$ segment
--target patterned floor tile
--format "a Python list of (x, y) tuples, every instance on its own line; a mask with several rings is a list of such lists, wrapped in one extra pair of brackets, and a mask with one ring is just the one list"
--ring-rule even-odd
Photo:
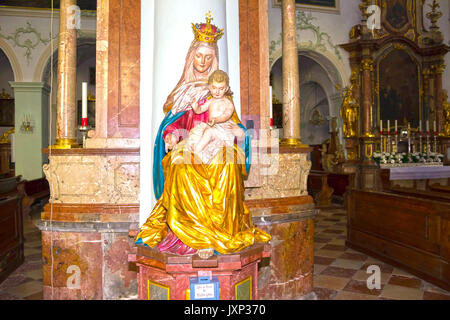
[(314, 264), (314, 274), (316, 275), (320, 274), (323, 270), (327, 268), (329, 266), (318, 264)]
[(369, 295), (358, 293), (351, 292), (345, 291), (340, 291), (334, 298), (333, 300), (378, 300), (378, 297), (373, 295)]
[(341, 268), (341, 267), (330, 266), (321, 272), (322, 275), (326, 275), (338, 277), (347, 278), (352, 278), (357, 272), (356, 270), (352, 269)]
[(376, 289), (369, 289), (367, 283), (367, 281), (364, 281), (350, 280), (346, 286), (343, 290), (346, 291), (370, 295), (379, 296), (382, 291), (383, 287), (383, 285), (381, 285), (381, 289), (380, 290)]
[(361, 268), (361, 270), (367, 270), (369, 266), (375, 265), (379, 267), (382, 273), (392, 273), (394, 269), (394, 267), (385, 263), (374, 263), (366, 261), (366, 262)]
[(314, 287), (324, 288), (336, 290), (341, 290), (346, 286), (349, 281), (349, 279), (347, 278), (335, 277), (321, 274), (314, 277)]
[(394, 275), (396, 275), (406, 277), (414, 277), (414, 275), (413, 275), (408, 272), (398, 268), (394, 268), (393, 272), (391, 273)]
[(392, 275), (388, 283), (388, 284), (393, 285), (403, 286), (416, 289), (422, 289), (423, 284), (421, 279), (410, 277), (405, 277), (396, 275)]
[(313, 291), (317, 296), (318, 300), (331, 300), (337, 295), (338, 291), (336, 290), (329, 289), (325, 288), (321, 288), (315, 287), (313, 290)]
[(26, 275), (29, 278), (36, 280), (42, 280), (42, 268), (40, 268), (33, 271), (27, 272)]
[[(367, 281), (372, 274), (373, 273), (367, 273), (367, 271), (362, 270), (358, 270), (353, 277), (354, 280), (363, 281)], [(381, 273), (380, 278), (380, 283), (384, 285), (385, 283), (386, 285), (391, 277), (391, 274), (389, 273)]]
[(317, 264), (325, 265), (329, 265), (335, 261), (335, 258), (330, 258), (319, 256), (315, 256), (314, 259), (314, 263)]
[(399, 300), (422, 300), (424, 293), (422, 290), (410, 288), (402, 286), (392, 285), (388, 284), (386, 285), (385, 285), (381, 294), (381, 297)]
[(8, 294), (22, 298), (35, 294), (42, 291), (42, 282), (38, 281), (30, 281), (22, 284), (16, 287), (9, 289), (6, 291)]
[(41, 290), (40, 292), (33, 294), (24, 298), (26, 300), (42, 300), (43, 298), (43, 293)]
[(322, 249), (317, 251), (316, 250), (315, 255), (318, 256), (332, 258), (336, 258), (340, 256), (343, 253), (339, 251), (325, 250)]
[(330, 265), (332, 266), (339, 267), (343, 268), (359, 270), (364, 263), (364, 261), (352, 260), (350, 260), (338, 258)]
[(364, 254), (355, 253), (345, 252), (338, 258), (341, 259), (353, 260), (360, 261), (366, 261), (368, 258), (368, 256)]
[(325, 245), (322, 249), (325, 250), (340, 251), (344, 251), (342, 252), (346, 251), (346, 247), (345, 246), (330, 244)]

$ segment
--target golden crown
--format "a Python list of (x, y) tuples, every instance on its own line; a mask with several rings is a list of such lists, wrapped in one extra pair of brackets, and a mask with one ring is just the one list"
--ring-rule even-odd
[(223, 30), (225, 29), (220, 29), (216, 26), (211, 24), (212, 19), (213, 20), (210, 10), (206, 15), (206, 23), (196, 24), (192, 23), (192, 28), (196, 39), (200, 41), (210, 43), (214, 43), (218, 41), (223, 35), (224, 34)]

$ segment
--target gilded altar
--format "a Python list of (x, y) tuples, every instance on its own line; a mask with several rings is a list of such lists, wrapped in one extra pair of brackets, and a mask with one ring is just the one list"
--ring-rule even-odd
[[(444, 43), (442, 33), (436, 23), (442, 15), (438, 1), (434, 0), (430, 5), (418, 0), (379, 0), (373, 1), (361, 0), (360, 7), (362, 15), (361, 23), (351, 29), (348, 43), (341, 45), (349, 54), (352, 73), (351, 78), (351, 86), (347, 89), (340, 113), (344, 123), (344, 134), (346, 142), (347, 158), (346, 167), (358, 173), (357, 186), (371, 189), (377, 187), (376, 170), (378, 165), (374, 160), (374, 153), (382, 152), (388, 140), (393, 145), (401, 139), (402, 131), (408, 130), (409, 143), (426, 150), (425, 141), (429, 138), (427, 146), (429, 151), (446, 154), (450, 129), (450, 111), (443, 85), (444, 57), (450, 51), (450, 47)], [(380, 24), (373, 18), (373, 14), (380, 14)], [(430, 28), (425, 28), (424, 23), (426, 19), (430, 20)], [(390, 126), (386, 126), (386, 121), (390, 119)], [(436, 135), (436, 147), (432, 144)], [(412, 131), (418, 134), (409, 136)], [(430, 127), (425, 130), (426, 122)], [(412, 152), (409, 147), (405, 152)], [(393, 126), (398, 123), (398, 128)]]

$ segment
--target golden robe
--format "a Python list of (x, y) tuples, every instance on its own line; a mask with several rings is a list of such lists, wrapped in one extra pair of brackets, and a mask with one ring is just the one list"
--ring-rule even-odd
[(250, 212), (244, 203), (244, 178), (247, 176), (244, 151), (238, 146), (231, 148), (223, 148), (213, 159), (209, 164), (203, 164), (201, 160), (189, 152), (185, 152), (184, 141), (166, 155), (162, 162), (165, 179), (164, 191), (137, 237), (142, 239), (143, 244), (154, 248), (166, 237), (169, 227), (176, 236), (185, 244), (194, 249), (201, 249), (214, 248), (218, 253), (227, 254), (240, 251), (252, 245), (256, 242), (269, 242), (271, 236), (252, 225)]

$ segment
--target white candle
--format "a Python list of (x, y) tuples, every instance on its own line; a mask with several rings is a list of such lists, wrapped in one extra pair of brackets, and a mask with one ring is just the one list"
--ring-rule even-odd
[(388, 136), (390, 133), (390, 120), (388, 120), (387, 122), (387, 126)]
[(433, 125), (434, 129), (434, 132), (437, 132), (436, 123), (436, 122), (435, 120)]
[(419, 132), (422, 132), (422, 123), (423, 122), (419, 121)]
[(426, 130), (428, 134), (429, 131), (429, 122), (427, 119), (426, 124)]
[(87, 103), (88, 93), (87, 88), (88, 84), (87, 82), (83, 82), (82, 85), (82, 118), (87, 118), (87, 113), (88, 115), (87, 108)]
[(380, 131), (382, 135), (383, 132), (383, 120), (380, 120)]
[(398, 123), (396, 119), (395, 121), (395, 131), (396, 135), (398, 131), (398, 125), (397, 127)]

